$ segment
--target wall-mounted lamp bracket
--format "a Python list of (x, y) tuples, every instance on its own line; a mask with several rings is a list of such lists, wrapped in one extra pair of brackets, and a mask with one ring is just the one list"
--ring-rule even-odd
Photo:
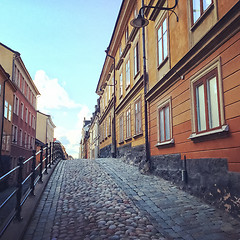
[(144, 27), (148, 25), (149, 24), (149, 20), (144, 17), (144, 10), (147, 9), (156, 9), (170, 11), (175, 14), (177, 22), (179, 20), (177, 15), (175, 11), (174, 10), (178, 3), (178, 0), (175, 0), (175, 4), (174, 6), (169, 8), (165, 7), (149, 6), (144, 6), (139, 9), (139, 13), (137, 17), (130, 22), (131, 26), (138, 28)]

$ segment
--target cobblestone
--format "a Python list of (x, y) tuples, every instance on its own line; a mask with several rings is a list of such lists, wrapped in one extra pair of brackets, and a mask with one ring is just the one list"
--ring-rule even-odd
[(40, 239), (49, 240), (64, 240), (68, 239), (79, 240), (122, 240), (126, 239), (155, 240), (169, 240), (173, 239), (198, 240), (198, 239), (205, 240), (209, 239), (214, 240), (224, 239), (235, 240), (240, 240), (240, 222), (230, 216), (226, 213), (204, 203), (198, 199), (180, 190), (172, 184), (154, 176), (140, 174), (138, 170), (135, 166), (128, 165), (118, 159), (99, 159), (95, 160), (82, 160), (62, 161), (57, 167), (50, 180), (24, 237), (24, 240)]

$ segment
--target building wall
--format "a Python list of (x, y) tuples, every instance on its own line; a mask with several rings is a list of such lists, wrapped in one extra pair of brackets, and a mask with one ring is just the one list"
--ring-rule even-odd
[[(130, 25), (130, 21), (138, 14), (138, 11), (141, 6), (141, 0), (136, 1), (123, 1), (122, 6), (117, 25), (116, 26), (109, 47), (109, 54), (115, 57), (116, 97), (116, 133), (117, 155), (124, 158), (128, 155), (132, 148), (128, 148), (129, 144), (133, 147), (142, 146), (145, 140), (144, 115), (143, 81), (142, 44), (141, 31), (137, 31)], [(111, 59), (107, 58), (104, 64), (101, 76), (99, 81), (99, 85), (104, 91), (101, 96), (101, 108), (100, 129), (100, 149), (101, 156), (111, 156), (110, 149), (112, 149), (112, 136), (106, 136), (104, 129), (106, 132), (106, 121), (107, 123), (110, 115), (113, 119), (113, 106), (109, 109), (111, 102), (106, 101), (112, 93), (112, 92), (107, 89), (112, 85), (113, 72)], [(142, 111), (141, 134), (135, 134), (135, 101), (140, 98)], [(131, 127), (129, 136), (126, 136), (126, 112), (130, 107), (130, 115)], [(119, 120), (122, 115), (123, 117), (123, 129), (124, 127), (123, 139), (120, 139), (119, 124)], [(138, 47), (138, 68), (135, 72), (135, 52)], [(129, 72), (129, 83), (127, 77), (127, 72)], [(126, 150), (124, 155), (124, 149)]]
[(14, 52), (13, 54), (13, 52), (8, 50), (9, 49), (5, 48), (7, 47), (0, 44), (0, 63), (3, 67), (6, 72), (10, 75), (10, 79), (12, 80), (13, 63)]
[[(152, 70), (149, 74), (150, 88), (147, 97), (149, 104), (149, 134), (151, 157), (151, 165), (153, 173), (179, 184), (183, 184), (185, 189), (203, 198), (210, 203), (214, 203), (232, 213), (236, 215), (240, 207), (237, 202), (240, 198), (238, 187), (240, 167), (240, 129), (238, 125), (240, 118), (239, 106), (240, 102), (239, 93), (240, 87), (239, 74), (240, 68), (238, 63), (240, 54), (239, 11), (239, 1), (231, 1), (223, 7), (222, 1), (214, 1), (200, 20), (193, 25), (189, 16), (190, 6), (190, 1), (179, 1), (176, 11), (179, 17), (179, 22), (174, 21), (174, 15), (168, 16), (169, 42), (169, 58), (158, 68), (156, 58), (147, 57)], [(219, 127), (213, 130), (198, 131), (196, 104), (196, 90), (202, 80), (213, 76), (213, 70), (217, 80), (218, 105), (213, 107), (219, 110)], [(161, 132), (159, 111), (169, 104), (170, 112), (170, 140), (161, 142), (160, 137)], [(154, 23), (150, 23), (148, 33), (148, 47), (151, 54), (151, 49), (156, 43), (153, 33)], [(186, 175), (185, 182), (182, 176), (183, 170)], [(186, 166), (182, 163), (186, 156)], [(235, 8), (229, 9), (235, 4)], [(223, 12), (228, 14), (223, 16)], [(205, 96), (210, 93), (205, 92)]]

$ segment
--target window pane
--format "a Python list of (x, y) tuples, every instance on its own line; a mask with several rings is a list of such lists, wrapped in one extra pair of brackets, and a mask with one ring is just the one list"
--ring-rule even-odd
[(203, 0), (203, 11), (205, 11), (209, 6), (212, 2), (212, 0)]
[(163, 108), (160, 112), (160, 140), (161, 142), (165, 140), (164, 135), (164, 111)]
[(9, 111), (8, 120), (11, 121), (12, 109), (12, 107), (9, 103)]
[(160, 25), (160, 28), (158, 30), (158, 51), (159, 65), (162, 61), (163, 56), (162, 41), (162, 28)]
[(165, 130), (166, 140), (170, 140), (170, 121), (169, 110), (169, 106), (165, 107)]
[(165, 59), (166, 58), (168, 54), (167, 39), (167, 32), (164, 32), (163, 37), (163, 59)]
[(204, 90), (204, 86), (202, 85), (196, 88), (196, 93), (197, 109), (197, 113), (198, 127), (198, 131), (202, 131), (206, 130), (206, 122), (205, 107)]
[(218, 101), (217, 86), (217, 82), (216, 76), (208, 81), (207, 87), (208, 97), (208, 108), (209, 122), (209, 126), (210, 130), (212, 128), (218, 127), (220, 123), (219, 122), (219, 116)]
[(9, 102), (5, 101), (5, 108), (4, 112), (4, 116), (7, 120), (8, 114), (8, 103)]
[(201, 15), (200, 8), (200, 0), (193, 0), (193, 22), (195, 23), (200, 16)]

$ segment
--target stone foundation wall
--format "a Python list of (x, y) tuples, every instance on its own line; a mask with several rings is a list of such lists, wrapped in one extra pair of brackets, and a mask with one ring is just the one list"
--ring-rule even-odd
[(228, 166), (227, 159), (214, 159), (210, 158), (206, 159), (186, 159), (186, 167), (184, 168), (183, 159), (182, 161), (179, 153), (171, 155), (151, 156), (151, 173), (157, 176), (159, 176), (167, 180), (171, 181), (190, 193), (203, 199), (208, 203), (209, 203), (227, 211), (240, 218), (240, 173), (228, 172)]
[(108, 158), (112, 157), (111, 150), (111, 144), (107, 146), (101, 149), (100, 149), (99, 153), (99, 157), (102, 158)]
[(126, 163), (134, 165), (139, 166), (141, 162), (145, 160), (145, 149), (144, 145), (140, 145), (135, 147), (132, 147), (131, 143), (130, 143), (118, 148), (117, 151), (117, 157), (122, 159)]

